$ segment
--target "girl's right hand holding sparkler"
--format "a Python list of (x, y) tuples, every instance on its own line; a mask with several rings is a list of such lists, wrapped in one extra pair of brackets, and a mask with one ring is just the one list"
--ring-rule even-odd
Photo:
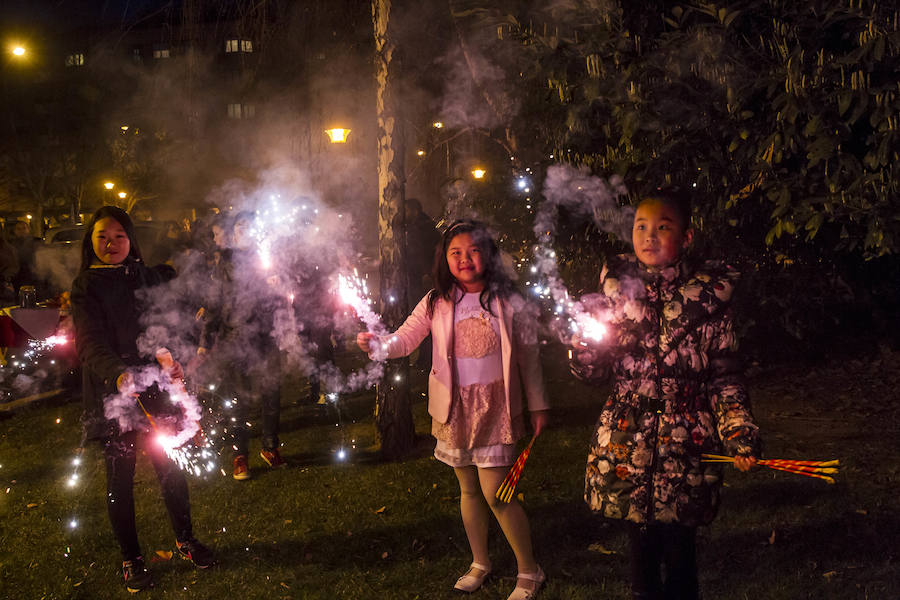
[(116, 387), (119, 392), (128, 395), (134, 393), (135, 385), (133, 375), (127, 372), (123, 372), (116, 380)]
[(356, 341), (357, 345), (363, 352), (370, 353), (371, 351), (371, 342), (377, 338), (375, 334), (368, 332), (362, 332), (357, 334)]

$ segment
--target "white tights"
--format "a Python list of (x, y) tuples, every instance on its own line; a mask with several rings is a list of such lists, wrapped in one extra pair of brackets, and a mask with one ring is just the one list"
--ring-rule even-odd
[(470, 466), (453, 468), (459, 481), (461, 494), (460, 505), (462, 519), (473, 556), (473, 561), (487, 566), (491, 564), (488, 549), (489, 508), (497, 520), (516, 558), (519, 573), (535, 573), (539, 569), (534, 558), (529, 522), (524, 510), (514, 497), (509, 504), (500, 502), (494, 495), (508, 472), (509, 467), (481, 468)]

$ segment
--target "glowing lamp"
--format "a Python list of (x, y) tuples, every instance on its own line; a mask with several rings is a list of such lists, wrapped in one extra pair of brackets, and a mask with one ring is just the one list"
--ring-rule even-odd
[(472, 176), (476, 179), (483, 179), (486, 174), (486, 170), (481, 168), (476, 168), (471, 171)]
[(425, 151), (420, 149), (420, 150), (417, 151), (417, 155), (420, 156), (420, 157), (425, 155)]
[(443, 128), (443, 123), (439, 121), (435, 121), (432, 125), (434, 128), (439, 129)]
[(124, 132), (126, 132), (129, 128), (129, 126), (127, 125), (123, 125), (119, 128)]
[(26, 51), (25, 47), (19, 46), (15, 46), (12, 50), (13, 55), (18, 56), (20, 57), (25, 55)]
[(26, 217), (26, 219), (30, 221), (33, 218), (31, 214), (27, 214)]
[(112, 190), (115, 186), (116, 185), (112, 182), (110, 182), (108, 181), (103, 184), (106, 190)]
[(324, 130), (329, 137), (331, 143), (345, 143), (351, 131), (350, 129), (338, 128)]
[(118, 193), (118, 197), (122, 199), (125, 199), (127, 196), (127, 192), (123, 191), (121, 191)]

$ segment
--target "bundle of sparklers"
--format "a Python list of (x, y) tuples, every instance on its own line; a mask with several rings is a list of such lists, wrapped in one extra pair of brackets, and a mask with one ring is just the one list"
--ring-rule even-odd
[[(758, 465), (772, 469), (825, 480), (828, 484), (834, 484), (835, 480), (831, 475), (838, 473), (839, 460), (818, 461), (785, 459), (765, 459), (757, 461)], [(702, 462), (715, 463), (734, 463), (734, 458), (729, 456), (713, 454), (702, 454)]]
[(518, 457), (498, 489), (495, 495), (501, 502), (509, 503), (512, 499), (526, 461), (530, 453), (535, 437), (532, 437), (527, 446)]

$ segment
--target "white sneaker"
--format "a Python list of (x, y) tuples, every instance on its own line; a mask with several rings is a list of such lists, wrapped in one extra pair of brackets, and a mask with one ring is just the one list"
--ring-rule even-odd
[(491, 572), (491, 566), (473, 562), (466, 573), (458, 579), (453, 589), (459, 591), (469, 593), (473, 592), (480, 588), (485, 580)]
[(517, 576), (517, 584), (510, 596), (509, 595), (508, 600), (530, 600), (536, 597), (546, 578), (545, 574), (539, 566), (536, 573), (519, 573)]

